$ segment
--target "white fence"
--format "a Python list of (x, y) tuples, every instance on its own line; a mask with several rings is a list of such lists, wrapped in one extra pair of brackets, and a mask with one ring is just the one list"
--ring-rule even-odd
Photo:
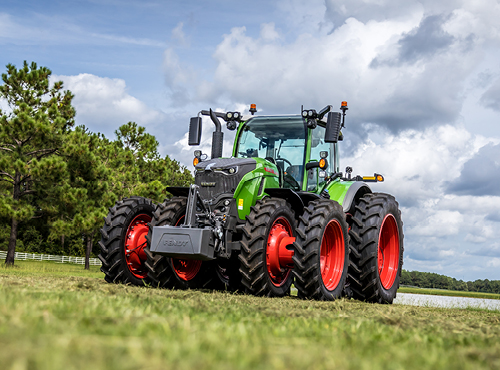
[[(48, 261), (52, 261), (60, 263), (68, 263), (81, 264), (81, 265), (85, 264), (85, 257), (62, 256), (43, 254), (24, 253), (16, 252), (15, 255), (15, 260), (27, 260)], [(101, 261), (97, 258), (90, 258), (89, 261), (90, 265), (101, 266)], [(6, 258), (7, 252), (3, 251), (0, 251), (0, 260)]]

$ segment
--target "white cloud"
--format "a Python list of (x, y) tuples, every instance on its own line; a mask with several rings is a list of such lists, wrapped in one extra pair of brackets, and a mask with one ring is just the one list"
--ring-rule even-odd
[(181, 46), (189, 46), (189, 41), (183, 30), (184, 23), (183, 22), (179, 22), (176, 27), (172, 30), (172, 39), (176, 42)]
[(500, 258), (494, 258), (487, 262), (487, 266), (489, 267), (498, 268), (500, 267)]
[(151, 127), (160, 122), (165, 120), (164, 113), (149, 107), (143, 102), (128, 94), (125, 81), (121, 79), (113, 79), (87, 74), (81, 74), (74, 76), (52, 76), (51, 81), (63, 80), (64, 88), (70, 90), (75, 96), (73, 104), (77, 111), (76, 120), (77, 124), (83, 124), (95, 132), (100, 132), (105, 134), (108, 138), (113, 138), (113, 133), (120, 126), (130, 121), (134, 121), (141, 126)]
[[(475, 137), (463, 128), (449, 125), (429, 128), (422, 131), (412, 130), (407, 130), (395, 135), (374, 125), (366, 126), (369, 138), (358, 145), (356, 150), (352, 156), (346, 156), (342, 154), (342, 142), (340, 143), (341, 157), (341, 167), (352, 166), (355, 174), (369, 175), (375, 172), (383, 174), (387, 181), (380, 187), (386, 191), (396, 194), (404, 206), (411, 206), (426, 200), (438, 198), (445, 194), (441, 189), (445, 181), (449, 181), (459, 177), (463, 164), (473, 156), (488, 141), (481, 137)], [(349, 140), (351, 126), (347, 125), (343, 135)], [(371, 136), (379, 137), (378, 142), (371, 140)]]
[(137, 45), (142, 46), (150, 46), (155, 47), (162, 48), (166, 47), (166, 43), (164, 42), (146, 38), (136, 38), (113, 35), (105, 34), (92, 33), (90, 36), (100, 39), (112, 41), (114, 43), (120, 43)]
[(261, 30), (260, 35), (263, 40), (269, 41), (273, 41), (282, 38), (275, 28), (275, 24), (273, 23), (266, 23), (261, 25)]
[(449, 33), (455, 28), (444, 29), (447, 24), (455, 21), (453, 17), (425, 17), (423, 12), (416, 12), (411, 17), (361, 21), (351, 16), (331, 33), (313, 31), (300, 33), (292, 42), (284, 43), (278, 34), (268, 35), (270, 31), (262, 32), (258, 39), (247, 35), (245, 27), (233, 28), (218, 46), (214, 54), (217, 65), (213, 82), (206, 81), (198, 90), (198, 98), (205, 100), (215, 100), (219, 97), (240, 101), (253, 97), (257, 98), (259, 105), (276, 112), (296, 112), (301, 105), (320, 107), (348, 99), (351, 107), (350, 118), (354, 123), (372, 122), (387, 127), (394, 132), (410, 127), (418, 128), (445, 123), (454, 123), (459, 116), (464, 97), (465, 81), (481, 58), (481, 53), (476, 44), (471, 42), (469, 35)]

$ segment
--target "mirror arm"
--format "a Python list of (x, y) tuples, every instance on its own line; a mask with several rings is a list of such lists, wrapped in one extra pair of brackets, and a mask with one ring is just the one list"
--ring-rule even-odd
[(306, 165), (306, 170), (309, 170), (315, 168), (319, 168), (320, 166), (318, 161), (311, 161), (313, 162), (308, 162)]
[(333, 106), (331, 105), (329, 105), (327, 106), (321, 110), (320, 111), (318, 114), (318, 120), (322, 120), (325, 115), (333, 109)]

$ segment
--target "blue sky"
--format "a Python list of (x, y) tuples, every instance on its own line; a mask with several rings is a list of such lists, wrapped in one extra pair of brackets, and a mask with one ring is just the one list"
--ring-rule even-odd
[[(344, 141), (341, 145), (341, 167), (351, 165), (358, 174), (383, 173), (387, 182), (373, 186), (374, 191), (391, 192), (400, 201), (405, 225), (405, 269), (436, 272), (462, 279), (500, 279), (500, 64), (500, 5), (498, 0), (407, 0), (403, 6), (398, 0), (361, 0), (193, 1), (2, 1), (0, 5), (0, 67), (10, 63), (20, 66), (25, 59), (48, 67), (75, 95), (78, 122), (113, 139), (113, 131), (128, 121), (135, 121), (157, 137), (162, 152), (189, 166), (193, 155), (186, 138), (188, 119), (202, 109), (234, 110), (247, 111), (249, 103), (256, 103), (261, 113), (298, 113), (301, 105), (316, 109), (345, 100), (350, 102)], [(210, 132), (205, 129), (203, 147), (209, 150)], [(231, 146), (231, 133), (226, 131), (226, 154)]]

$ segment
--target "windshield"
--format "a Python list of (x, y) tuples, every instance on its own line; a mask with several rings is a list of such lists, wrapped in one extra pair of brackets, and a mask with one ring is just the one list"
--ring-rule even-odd
[(303, 176), (303, 167), (305, 151), (306, 135), (306, 129), (304, 121), (301, 117), (257, 117), (252, 119), (245, 125), (240, 134), (238, 141), (237, 151), (236, 155), (239, 157), (257, 157), (266, 159), (276, 164), (283, 179), (283, 187), (299, 190), (302, 188)]

